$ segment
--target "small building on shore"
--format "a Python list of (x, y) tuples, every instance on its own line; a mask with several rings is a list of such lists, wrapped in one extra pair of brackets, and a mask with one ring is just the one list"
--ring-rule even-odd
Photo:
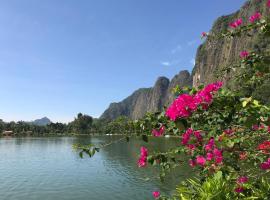
[(13, 133), (15, 132), (6, 130), (4, 131), (3, 131), (2, 135), (5, 136), (13, 136), (15, 134)]

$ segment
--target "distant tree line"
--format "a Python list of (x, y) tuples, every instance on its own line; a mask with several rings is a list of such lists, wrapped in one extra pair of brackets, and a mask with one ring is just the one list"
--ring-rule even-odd
[(99, 121), (100, 124), (104, 124), (103, 125), (99, 127), (101, 128), (100, 132), (104, 134), (127, 134), (125, 135), (133, 134), (137, 133), (141, 131), (140, 124), (138, 120), (132, 120), (125, 116), (121, 116), (116, 119), (112, 121)]
[(90, 134), (96, 132), (95, 127), (93, 123), (94, 120), (93, 117), (79, 113), (75, 119), (71, 122), (67, 124), (56, 122), (58, 123), (50, 123), (46, 125), (42, 126), (40, 125), (36, 125), (32, 123), (20, 121), (18, 122), (11, 121), (13, 122), (4, 122), (4, 121), (0, 119), (0, 134), (1, 134), (6, 131), (12, 131), (14, 135), (22, 136), (27, 135), (35, 135), (39, 136), (44, 135), (69, 135)]
[(121, 116), (114, 120), (109, 121), (105, 119), (96, 119), (88, 115), (83, 114), (79, 113), (72, 122), (66, 124), (57, 122), (58, 123), (50, 123), (46, 125), (37, 125), (32, 123), (21, 121), (17, 122), (11, 121), (13, 122), (5, 122), (0, 119), (0, 135), (6, 131), (12, 131), (12, 135), (23, 136), (37, 136), (60, 135), (58, 136), (65, 135), (96, 135), (115, 134), (113, 135), (119, 134), (123, 135), (124, 134), (128, 135), (142, 132), (142, 130), (146, 131), (146, 127), (142, 127), (142, 121), (145, 121), (145, 119), (137, 120), (132, 120), (125, 116)]

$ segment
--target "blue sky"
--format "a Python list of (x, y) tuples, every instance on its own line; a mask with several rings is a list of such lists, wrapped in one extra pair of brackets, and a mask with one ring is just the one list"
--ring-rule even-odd
[(200, 38), (201, 32), (209, 30), (217, 16), (229, 14), (240, 8), (245, 0), (209, 0), (205, 1), (191, 0), (38, 0), (0, 0), (0, 75), (1, 94), (0, 103), (0, 119), (7, 121), (16, 120), (32, 120), (46, 116), (55, 121), (66, 122), (71, 121), (78, 112), (85, 113), (98, 118), (111, 102), (118, 102), (140, 87), (151, 87), (159, 75), (171, 78), (180, 71), (185, 69), (192, 70), (197, 47), (201, 43)]

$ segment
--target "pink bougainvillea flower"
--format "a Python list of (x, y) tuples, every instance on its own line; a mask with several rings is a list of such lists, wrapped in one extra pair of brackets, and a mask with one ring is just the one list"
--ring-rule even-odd
[(268, 0), (267, 4), (267, 8), (268, 6), (270, 9), (270, 0)]
[(240, 26), (240, 24), (241, 26), (243, 21), (242, 18), (240, 18), (238, 19), (228, 25), (232, 28), (236, 28)]
[(222, 151), (216, 148), (213, 150), (214, 155), (219, 157), (222, 156)]
[(249, 56), (249, 52), (247, 51), (244, 51), (240, 52), (240, 58), (244, 59), (248, 57)]
[(260, 169), (266, 170), (270, 169), (270, 163), (268, 162), (263, 162), (264, 163), (261, 163), (260, 167), (262, 168)]
[(198, 142), (202, 142), (203, 138), (200, 131), (194, 131), (193, 133), (196, 138)]
[(223, 157), (221, 156), (217, 157), (215, 157), (215, 163), (217, 164), (221, 164), (223, 160)]
[(199, 165), (204, 166), (206, 162), (206, 159), (202, 156), (197, 156), (196, 159), (196, 163)]
[(178, 118), (185, 118), (190, 116), (192, 111), (195, 111), (197, 108), (195, 104), (193, 102), (193, 98), (191, 95), (185, 94), (183, 94), (174, 100), (174, 101), (168, 109), (167, 108), (166, 115), (173, 121), (174, 121)]
[(250, 15), (249, 20), (252, 24), (253, 23), (261, 18), (262, 16), (260, 12), (258, 12), (254, 13), (251, 17)]
[(212, 150), (215, 145), (214, 140), (214, 139), (215, 138), (211, 137), (208, 143), (208, 144), (205, 145), (205, 150), (208, 151)]
[(189, 128), (188, 128), (182, 136), (182, 142), (181, 142), (182, 144), (187, 146), (190, 150), (194, 150), (196, 146), (192, 144), (188, 144), (190, 140), (192, 135), (194, 135), (194, 136), (197, 140), (198, 142), (202, 142), (203, 138), (200, 131), (194, 131), (193, 129)]
[(145, 167), (147, 164), (147, 160), (148, 152), (147, 148), (143, 147), (142, 146), (140, 150), (141, 154), (139, 160), (137, 162), (138, 166), (141, 167)]
[(237, 189), (236, 187), (234, 191), (238, 193), (242, 193), (244, 190), (244, 188), (242, 187), (237, 187)]
[(222, 87), (223, 83), (221, 82), (217, 82), (210, 84), (200, 91), (198, 91), (196, 95), (183, 94), (177, 97), (173, 102), (168, 108), (165, 113), (167, 117), (169, 117), (170, 120), (174, 121), (179, 118), (186, 118), (190, 116), (193, 112), (197, 110), (198, 106), (202, 106), (203, 108), (207, 109), (209, 104), (211, 104), (213, 99), (213, 95), (212, 94), (217, 91)]
[(146, 147), (141, 147), (140, 152), (141, 150), (141, 156), (146, 157), (148, 156), (148, 151)]
[[(208, 104), (212, 103), (213, 97), (212, 93), (205, 90), (201, 90), (203, 91), (200, 91), (196, 94), (194, 98), (197, 105), (210, 105)], [(204, 107), (207, 109), (208, 106)]]
[(194, 100), (196, 105), (202, 105), (202, 106), (206, 104), (207, 105), (206, 107), (207, 109), (208, 105), (212, 103), (213, 98), (212, 93), (217, 91), (222, 87), (223, 83), (221, 82), (217, 82), (210, 84), (205, 87), (205, 88), (200, 91), (199, 90), (195, 96), (194, 95)]
[(159, 137), (163, 135), (165, 131), (165, 127), (163, 124), (162, 126), (159, 130), (153, 129), (152, 131), (152, 135), (156, 137)]
[(137, 163), (138, 165), (138, 167), (145, 167), (147, 165), (146, 161), (146, 157), (140, 157)]
[(252, 130), (256, 131), (259, 130), (259, 126), (255, 124), (256, 125), (252, 125)]
[(207, 36), (208, 34), (206, 32), (202, 32), (201, 37), (202, 38), (208, 37)]
[(189, 144), (188, 143), (187, 148), (192, 151), (196, 149), (194, 148), (197, 147), (193, 144)]
[(208, 92), (215, 92), (219, 90), (223, 85), (223, 82), (219, 81), (216, 82), (208, 85), (203, 89), (203, 91)]
[(191, 167), (195, 167), (196, 165), (196, 161), (195, 161), (191, 159), (189, 160), (189, 164)]
[(206, 160), (210, 161), (214, 158), (214, 154), (210, 153), (207, 153), (206, 156)]
[(218, 164), (222, 163), (223, 159), (222, 151), (216, 148), (213, 150), (213, 152), (215, 159), (216, 164)]
[(260, 164), (260, 168), (264, 170), (266, 170), (270, 169), (270, 159), (269, 157), (267, 161)]
[(268, 153), (268, 152), (270, 149), (270, 141), (264, 141), (264, 142), (258, 145), (257, 149), (262, 151), (264, 153)]
[(187, 145), (193, 132), (194, 131), (190, 128), (186, 130), (186, 131), (182, 136), (182, 143), (183, 145)]
[(158, 199), (160, 196), (160, 192), (159, 191), (156, 191), (152, 192), (153, 197), (156, 199)]
[(248, 181), (248, 177), (244, 176), (241, 176), (243, 177), (239, 177), (237, 180), (237, 183), (242, 184), (247, 182)]

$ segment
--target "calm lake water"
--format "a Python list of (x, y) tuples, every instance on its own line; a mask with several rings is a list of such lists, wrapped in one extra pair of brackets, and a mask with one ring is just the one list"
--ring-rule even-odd
[(164, 184), (157, 178), (158, 170), (154, 168), (150, 167), (142, 169), (137, 167), (136, 163), (141, 145), (147, 146), (150, 150), (157, 149), (164, 150), (174, 145), (179, 144), (179, 139), (173, 138), (154, 138), (147, 144), (138, 139), (133, 139), (128, 143), (125, 141), (109, 146), (103, 149), (92, 158), (86, 157), (82, 160), (72, 148), (73, 143), (102, 143), (117, 139), (117, 136), (105, 136), (103, 137), (59, 137), (37, 138), (0, 138), (0, 200), (87, 200), (136, 200), (153, 199), (151, 192), (155, 190), (159, 190), (166, 194), (172, 193), (176, 184), (190, 175), (189, 167), (185, 164), (167, 177)]

